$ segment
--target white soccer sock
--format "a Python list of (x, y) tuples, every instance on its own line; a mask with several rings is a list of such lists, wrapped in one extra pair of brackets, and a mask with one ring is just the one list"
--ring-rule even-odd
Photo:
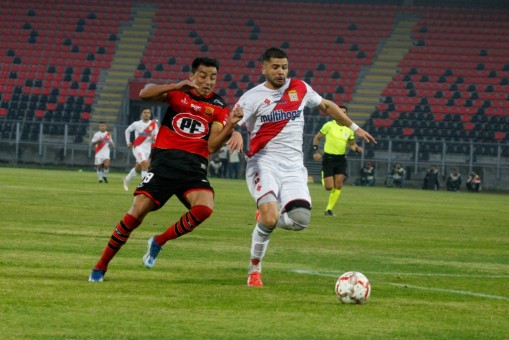
[(103, 178), (103, 172), (104, 171), (100, 170), (95, 171), (97, 172), (97, 176), (99, 181), (101, 181)]
[(255, 227), (252, 234), (251, 255), (251, 259), (259, 260), (257, 264), (253, 264), (251, 260), (248, 272), (257, 271), (261, 271), (261, 262), (265, 254), (270, 240), (270, 236), (273, 229), (271, 229), (258, 222)]
[(142, 168), (141, 175), (142, 179), (147, 175), (148, 171), (149, 170), (143, 170)]
[(107, 177), (109, 173), (109, 168), (104, 168), (103, 170), (103, 174), (102, 176), (107, 178)]
[(132, 168), (125, 178), (126, 183), (129, 184), (130, 180), (135, 177), (136, 177), (137, 173), (135, 169), (136, 168)]

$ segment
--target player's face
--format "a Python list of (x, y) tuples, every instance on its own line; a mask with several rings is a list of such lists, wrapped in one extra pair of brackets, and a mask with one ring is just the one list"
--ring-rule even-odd
[(99, 128), (101, 132), (105, 132), (107, 127), (107, 125), (103, 123), (101, 123), (100, 125), (99, 123)]
[(262, 74), (266, 77), (266, 81), (265, 85), (269, 88), (273, 89), (277, 89), (284, 85), (288, 74), (288, 58), (271, 58), (269, 62), (264, 62), (262, 66)]
[(151, 115), (151, 111), (147, 109), (145, 111), (144, 109), (141, 116), (142, 120), (146, 122), (146, 121), (150, 120)]
[(194, 74), (192, 73), (190, 76), (190, 80), (194, 82), (196, 86), (194, 90), (196, 92), (201, 96), (206, 97), (210, 95), (213, 91), (215, 87), (216, 83), (217, 75), (217, 68), (210, 66), (200, 65)]

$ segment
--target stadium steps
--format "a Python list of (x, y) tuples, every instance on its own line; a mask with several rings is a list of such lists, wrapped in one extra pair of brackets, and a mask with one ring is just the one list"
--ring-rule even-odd
[(396, 22), (395, 26), (389, 37), (382, 46), (372, 65), (366, 72), (356, 89), (348, 106), (352, 118), (357, 121), (362, 122), (370, 118), (372, 112), (373, 112), (380, 101), (380, 95), (397, 73), (398, 63), (408, 52), (413, 43), (411, 36), (411, 30), (418, 23), (418, 18), (402, 18)]
[(133, 5), (132, 12), (132, 20), (124, 24), (121, 28), (120, 36), (117, 42), (114, 56), (111, 63), (111, 67), (105, 72), (104, 81), (99, 88), (97, 98), (96, 104), (93, 109), (92, 115), (96, 121), (101, 120), (112, 122), (117, 122), (119, 119), (124, 98), (129, 79), (132, 78), (141, 59), (149, 38), (153, 29), (153, 20), (157, 9), (155, 5), (147, 4), (142, 5)]

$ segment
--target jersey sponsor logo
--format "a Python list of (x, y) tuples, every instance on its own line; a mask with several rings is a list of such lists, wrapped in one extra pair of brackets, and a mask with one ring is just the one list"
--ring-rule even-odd
[(272, 111), (269, 115), (265, 115), (260, 117), (262, 123), (268, 122), (272, 122), (285, 121), (294, 120), (302, 115), (302, 110), (294, 110), (286, 112), (280, 109), (281, 110)]
[(172, 124), (174, 131), (181, 136), (188, 138), (195, 139), (199, 139), (209, 134), (209, 126), (208, 122), (204, 119), (198, 116), (187, 113), (181, 113), (176, 115), (173, 119)]
[(201, 106), (196, 105), (192, 103), (190, 105), (192, 109), (193, 109), (197, 112), (201, 112), (202, 108)]

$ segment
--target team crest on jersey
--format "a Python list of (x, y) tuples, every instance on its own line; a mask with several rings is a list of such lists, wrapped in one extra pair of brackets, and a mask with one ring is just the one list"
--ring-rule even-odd
[(264, 100), (264, 104), (268, 106), (268, 104), (269, 106), (271, 102), (268, 98)]
[(296, 90), (291, 90), (288, 92), (289, 100), (293, 102), (300, 100), (299, 99), (299, 98), (298, 94)]
[(214, 113), (214, 108), (210, 107), (205, 107), (204, 112), (205, 114), (210, 116), (211, 115)]
[(174, 117), (172, 122), (172, 126), (175, 132), (181, 136), (192, 139), (200, 139), (209, 134), (209, 125), (207, 121), (201, 117), (194, 115), (190, 113), (180, 113)]

